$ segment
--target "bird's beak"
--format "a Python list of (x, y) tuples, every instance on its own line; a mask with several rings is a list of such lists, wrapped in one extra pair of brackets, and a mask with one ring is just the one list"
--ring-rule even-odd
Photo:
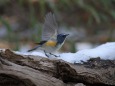
[(66, 34), (67, 37), (69, 34)]

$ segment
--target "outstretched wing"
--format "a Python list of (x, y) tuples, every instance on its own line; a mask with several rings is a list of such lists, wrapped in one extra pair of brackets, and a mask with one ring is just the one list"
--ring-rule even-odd
[(42, 38), (43, 42), (44, 40), (48, 40), (53, 36), (57, 36), (58, 30), (58, 25), (55, 18), (54, 14), (52, 14), (51, 12), (47, 14), (45, 18), (45, 22), (43, 26), (42, 34)]

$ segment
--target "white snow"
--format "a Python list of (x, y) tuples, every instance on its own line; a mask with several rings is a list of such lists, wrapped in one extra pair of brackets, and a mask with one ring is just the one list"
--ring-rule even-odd
[[(61, 59), (68, 62), (73, 63), (80, 63), (82, 61), (86, 61), (91, 58), (101, 57), (99, 58), (103, 59), (107, 59), (114, 60), (115, 58), (115, 42), (110, 42), (103, 44), (95, 48), (91, 49), (89, 49), (81, 50), (75, 53), (64, 53), (58, 54), (61, 56), (56, 58), (59, 59)], [(41, 56), (46, 57), (44, 53), (40, 52), (33, 52), (29, 53), (25, 52), (26, 53), (16, 52), (17, 54), (32, 55), (37, 55)]]
[(75, 49), (77, 50), (90, 49), (94, 47), (94, 45), (92, 43), (88, 42), (77, 42), (75, 45)]
[(36, 52), (38, 51), (30, 52), (21, 52), (17, 51), (14, 53), (21, 55), (32, 55), (37, 56), (46, 57), (47, 58), (45, 54), (42, 52)]

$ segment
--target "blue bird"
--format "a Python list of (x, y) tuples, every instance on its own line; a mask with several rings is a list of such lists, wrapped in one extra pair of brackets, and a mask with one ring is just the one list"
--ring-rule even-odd
[(59, 31), (59, 28), (55, 18), (54, 14), (52, 14), (51, 12), (47, 14), (45, 18), (45, 22), (43, 26), (42, 33), (42, 38), (41, 36), (42, 41), (38, 43), (37, 44), (39, 45), (34, 48), (30, 50), (28, 50), (28, 52), (35, 51), (39, 51), (40, 50), (44, 51), (45, 55), (48, 57), (49, 57), (48, 52), (50, 55), (54, 55), (56, 58), (57, 56), (52, 53), (56, 51), (57, 51), (61, 48), (64, 43), (66, 38), (69, 34), (61, 33), (59, 33), (58, 29)]

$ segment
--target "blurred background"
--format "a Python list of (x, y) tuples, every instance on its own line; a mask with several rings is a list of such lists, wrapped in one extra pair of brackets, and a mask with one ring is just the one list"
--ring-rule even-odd
[(55, 14), (60, 28), (60, 32), (64, 33), (68, 33), (70, 34), (63, 47), (61, 51), (71, 52), (75, 52), (79, 50), (92, 48), (97, 46), (103, 43), (111, 41), (115, 41), (115, 0), (0, 0), (0, 48), (3, 48), (22, 51), (26, 51), (36, 45), (34, 43), (41, 41), (41, 33), (45, 15), (49, 12), (51, 12)]

